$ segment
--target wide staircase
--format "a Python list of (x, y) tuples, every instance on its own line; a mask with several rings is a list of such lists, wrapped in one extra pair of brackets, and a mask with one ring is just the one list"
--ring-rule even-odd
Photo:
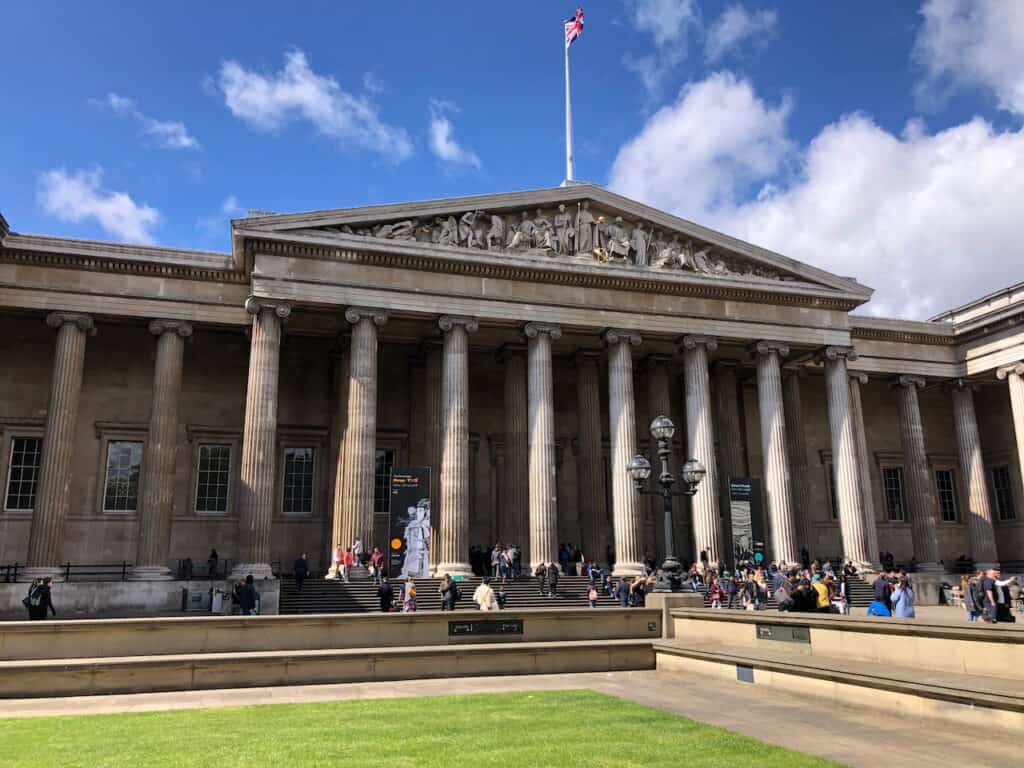
[[(849, 590), (851, 598), (850, 605), (854, 608), (865, 608), (871, 603), (873, 596), (871, 584), (861, 578), (857, 577), (848, 580)], [(773, 594), (764, 604), (764, 610), (777, 610), (777, 602)], [(737, 595), (733, 607), (737, 609), (743, 609), (742, 599)], [(711, 603), (705, 594), (704, 603), (705, 607), (710, 607)]]
[[(330, 579), (307, 579), (299, 592), (292, 577), (284, 577), (281, 581), (280, 614), (380, 612), (380, 603), (377, 594), (377, 584), (367, 576), (352, 575), (349, 582)], [(559, 580), (555, 597), (540, 594), (536, 580), (527, 576), (507, 580), (505, 590), (507, 594), (506, 609), (545, 608), (561, 607), (584, 608), (588, 606), (589, 579), (583, 576), (562, 576)], [(416, 587), (417, 610), (441, 610), (440, 578), (415, 579)], [(456, 605), (456, 610), (478, 610), (471, 597), (481, 580), (478, 576), (458, 582), (462, 597)], [(613, 597), (599, 594), (598, 605), (602, 607), (618, 607), (620, 603)], [(403, 582), (393, 579), (392, 584), (398, 603)], [(492, 587), (499, 588), (499, 580), (492, 580)]]

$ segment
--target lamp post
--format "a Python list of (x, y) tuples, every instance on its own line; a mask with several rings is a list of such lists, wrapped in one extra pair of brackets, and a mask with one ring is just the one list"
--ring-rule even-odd
[(637, 492), (643, 495), (659, 495), (663, 498), (666, 556), (656, 580), (654, 590), (660, 592), (680, 591), (682, 583), (682, 566), (675, 554), (672, 517), (674, 496), (693, 496), (706, 473), (704, 466), (697, 459), (690, 458), (683, 465), (680, 475), (682, 491), (672, 491), (676, 480), (669, 468), (670, 445), (676, 427), (668, 417), (660, 415), (651, 422), (650, 433), (657, 442), (657, 448), (661, 463), (661, 472), (657, 480), (658, 488), (644, 487), (652, 474), (651, 462), (640, 453), (634, 456), (627, 468), (633, 480)]

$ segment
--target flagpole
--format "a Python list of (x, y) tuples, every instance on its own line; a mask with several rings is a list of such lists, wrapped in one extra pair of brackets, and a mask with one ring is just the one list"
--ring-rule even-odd
[(569, 60), (569, 44), (565, 43), (565, 104), (566, 136), (566, 181), (571, 183), (574, 179), (574, 170), (572, 140), (572, 127), (571, 104)]

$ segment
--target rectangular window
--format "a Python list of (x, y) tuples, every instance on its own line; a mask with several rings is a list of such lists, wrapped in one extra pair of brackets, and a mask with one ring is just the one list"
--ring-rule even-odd
[(313, 511), (313, 494), (315, 449), (311, 447), (294, 447), (285, 449), (284, 463), (283, 504), (283, 513), (289, 515), (311, 515)]
[(1004, 465), (991, 468), (990, 473), (991, 489), (994, 505), (996, 509), (997, 519), (1001, 521), (1007, 521), (1014, 520), (1016, 516), (1013, 501), (1011, 486), (1011, 478), (1009, 467)]
[(902, 466), (882, 467), (882, 476), (884, 496), (886, 505), (887, 520), (898, 522), (906, 521), (905, 512), (903, 477)]
[(105, 487), (103, 508), (105, 512), (133, 512), (137, 510), (139, 480), (143, 449), (143, 442), (112, 441), (108, 443)]
[(953, 471), (948, 469), (938, 469), (935, 473), (938, 500), (942, 522), (957, 522), (959, 518), (958, 502)]
[(376, 455), (374, 497), (374, 515), (385, 516), (389, 514), (390, 506), (390, 486), (394, 457), (394, 450), (376, 449)]
[(209, 514), (225, 514), (228, 508), (231, 468), (231, 446), (227, 444), (209, 444), (199, 446), (195, 507), (196, 513)]
[(831, 517), (833, 520), (838, 519), (838, 509), (834, 465), (831, 463), (827, 463), (827, 477)]
[(32, 437), (12, 437), (11, 448), (5, 503), (5, 510), (10, 511), (30, 511), (34, 510), (41, 455), (42, 438)]

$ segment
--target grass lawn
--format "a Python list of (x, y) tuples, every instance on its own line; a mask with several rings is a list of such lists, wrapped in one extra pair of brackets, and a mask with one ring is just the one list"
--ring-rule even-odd
[(84, 716), (0, 720), (0, 766), (120, 767), (139, 768), (159, 767), (218, 768), (245, 766), (380, 768), (469, 766), (473, 768), (563, 768), (567, 766), (636, 768), (715, 766), (738, 768), (744, 766), (796, 768), (834, 764), (590, 690), (374, 700)]

